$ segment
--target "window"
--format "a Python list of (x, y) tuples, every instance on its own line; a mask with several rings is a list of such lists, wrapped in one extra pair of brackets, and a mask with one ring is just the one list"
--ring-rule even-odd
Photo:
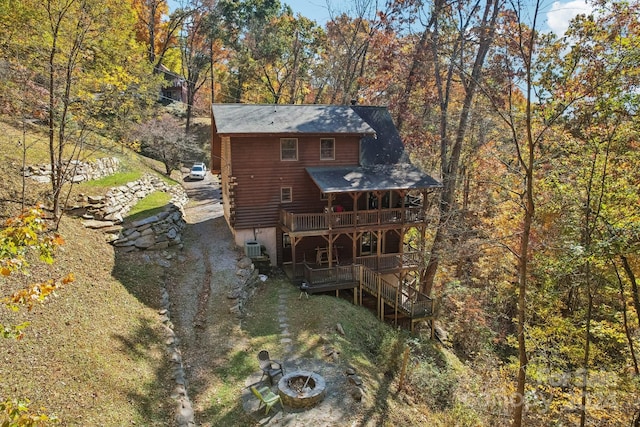
[(298, 140), (295, 138), (283, 138), (280, 140), (281, 144), (281, 160), (286, 161), (294, 161), (298, 160), (298, 155), (297, 144)]
[(283, 248), (290, 248), (291, 246), (291, 241), (290, 236), (288, 233), (284, 233), (282, 237), (283, 239)]
[(360, 239), (360, 251), (361, 255), (366, 255), (377, 252), (377, 238), (375, 234), (371, 232), (364, 232)]
[(328, 200), (328, 195), (327, 193), (321, 192), (320, 195), (320, 200), (324, 201)]
[(288, 203), (292, 202), (292, 188), (290, 187), (281, 187), (281, 202), (284, 203)]
[(332, 138), (324, 138), (320, 140), (320, 160), (335, 160), (335, 140)]

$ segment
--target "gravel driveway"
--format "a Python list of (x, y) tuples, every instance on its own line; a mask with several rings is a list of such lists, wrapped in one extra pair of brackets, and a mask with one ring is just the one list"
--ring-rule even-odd
[(205, 397), (194, 393), (200, 391), (204, 394), (210, 384), (215, 368), (222, 363), (233, 347), (243, 346), (239, 320), (229, 312), (231, 302), (226, 296), (235, 284), (240, 280), (236, 274), (236, 264), (241, 255), (233, 242), (232, 236), (223, 216), (220, 187), (217, 177), (207, 173), (206, 179), (197, 181), (185, 180), (183, 184), (189, 197), (189, 202), (185, 208), (186, 226), (183, 236), (184, 249), (179, 255), (169, 276), (167, 287), (170, 296), (172, 317), (175, 331), (180, 341), (180, 348), (188, 382), (191, 401), (196, 414), (204, 409), (211, 402), (205, 402)]

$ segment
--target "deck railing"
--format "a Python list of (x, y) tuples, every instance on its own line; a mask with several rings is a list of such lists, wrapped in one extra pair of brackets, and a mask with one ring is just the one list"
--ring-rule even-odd
[(387, 304), (393, 307), (397, 306), (400, 311), (412, 318), (432, 315), (434, 307), (433, 299), (422, 293), (410, 286), (406, 285), (399, 285), (400, 289), (400, 294), (398, 294), (398, 286), (395, 285), (383, 279), (381, 275), (363, 266), (362, 269), (362, 279), (360, 283), (363, 290), (368, 293), (376, 297), (382, 298)]
[(411, 252), (400, 254), (396, 253), (376, 255), (371, 255), (356, 257), (355, 263), (362, 265), (374, 271), (387, 271), (394, 270), (405, 267), (406, 268), (417, 267), (421, 258), (421, 254), (418, 252)]
[(379, 285), (380, 295), (385, 302), (392, 306), (395, 306), (397, 302), (397, 287), (392, 284), (386, 280), (379, 276)]
[(322, 268), (313, 268), (310, 266), (305, 264), (304, 273), (305, 280), (312, 285), (322, 285), (332, 283), (336, 283), (357, 282), (359, 277), (358, 270), (358, 266), (354, 265)]
[(362, 268), (361, 275), (361, 280), (360, 284), (365, 291), (375, 296), (379, 295), (379, 285), (378, 281), (380, 277), (376, 272), (367, 268)]
[(433, 313), (433, 299), (424, 294), (421, 293), (414, 288), (407, 286), (402, 286), (402, 298), (401, 305), (404, 311), (411, 317), (418, 317), (431, 314)]
[(403, 208), (341, 212), (313, 213), (294, 213), (283, 210), (280, 211), (280, 223), (292, 231), (318, 231), (333, 228), (337, 229), (341, 228), (360, 227), (404, 223), (421, 223), (424, 219), (424, 215), (421, 207), (407, 207)]

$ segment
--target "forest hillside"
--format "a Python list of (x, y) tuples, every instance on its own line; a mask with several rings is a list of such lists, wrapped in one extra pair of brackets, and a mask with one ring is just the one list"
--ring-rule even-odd
[[(48, 217), (65, 229), (66, 165), (108, 140), (116, 153), (131, 150), (159, 161), (154, 168), (169, 176), (184, 160), (208, 154), (194, 117), (208, 117), (211, 102), (359, 104), (387, 105), (414, 163), (443, 183), (430, 208), (418, 289), (439, 301), (438, 335), (464, 368), (473, 370), (485, 387), (473, 391), (485, 405), (459, 398), (445, 401), (447, 411), (467, 410), (464, 425), (638, 425), (640, 421), (639, 351), (640, 341), (640, 157), (640, 4), (638, 0), (590, 2), (590, 13), (576, 15), (562, 35), (542, 27), (546, 5), (538, 0), (529, 3), (399, 0), (380, 2), (356, 0), (321, 25), (309, 17), (295, 15), (283, 0), (187, 0), (171, 10), (166, 0), (25, 0), (0, 2), (0, 112), (12, 129), (2, 134), (5, 178), (18, 183), (2, 197), (2, 215), (12, 218), (17, 207), (45, 200)], [(25, 160), (49, 165), (51, 182), (29, 197), (22, 191), (21, 170)], [(28, 131), (38, 125), (41, 148), (34, 150)], [(418, 387), (415, 395), (431, 396), (427, 382)]]

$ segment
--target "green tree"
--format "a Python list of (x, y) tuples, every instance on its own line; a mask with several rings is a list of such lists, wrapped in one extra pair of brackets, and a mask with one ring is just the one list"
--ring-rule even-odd
[(3, 33), (7, 63), (14, 69), (23, 68), (33, 75), (32, 81), (44, 92), (44, 99), (34, 106), (47, 124), (51, 173), (52, 208), (56, 218), (60, 218), (63, 189), (67, 183), (72, 160), (78, 159), (91, 132), (103, 130), (119, 121), (135, 117), (132, 109), (147, 106), (157, 93), (158, 87), (148, 80), (151, 70), (136, 66), (145, 52), (133, 40), (134, 14), (129, 4), (113, 0), (104, 1), (90, 0), (25, 0), (16, 8), (9, 7), (0, 9), (2, 20), (16, 26)]
[[(638, 4), (619, 3), (602, 8), (593, 16), (578, 16), (566, 34), (572, 38), (571, 43), (557, 46), (566, 53), (562, 62), (554, 65), (558, 73), (544, 72), (550, 95), (564, 102), (581, 93), (571, 104), (571, 108), (565, 115), (563, 122), (575, 143), (561, 148), (572, 168), (564, 171), (574, 179), (569, 194), (576, 194), (570, 211), (576, 212), (574, 246), (580, 248), (574, 292), (569, 293), (574, 300), (566, 301), (569, 307), (585, 307), (579, 312), (583, 315), (584, 333), (580, 411), (580, 426), (586, 426), (588, 397), (590, 387), (589, 374), (591, 367), (598, 364), (598, 354), (604, 350), (602, 331), (596, 335), (594, 328), (606, 325), (610, 336), (621, 328), (617, 322), (609, 320), (609, 314), (599, 308), (598, 301), (610, 301), (614, 296), (604, 295), (605, 290), (615, 296), (615, 281), (603, 279), (614, 275), (607, 271), (610, 266), (610, 226), (619, 216), (618, 212), (631, 212), (615, 190), (624, 191), (624, 185), (615, 171), (624, 166), (618, 159), (628, 159), (631, 148), (630, 143), (638, 137), (634, 117), (640, 106), (640, 79), (636, 70), (640, 64), (640, 33), (637, 28)], [(633, 339), (628, 343), (633, 354)]]
[[(153, 65), (154, 71), (159, 71), (165, 63), (168, 56), (171, 56), (171, 52), (177, 50), (179, 44), (178, 39), (179, 34), (185, 21), (192, 13), (190, 9), (178, 8), (170, 13), (168, 4), (166, 0), (131, 0), (131, 4), (136, 16), (135, 27), (136, 40), (144, 45), (148, 62)], [(179, 67), (173, 70), (177, 71)]]
[(208, 17), (215, 14), (214, 5), (195, 0), (192, 4), (190, 12), (183, 24), (180, 40), (180, 46), (182, 69), (182, 73), (186, 78), (186, 86), (187, 92), (185, 133), (189, 133), (193, 111), (196, 101), (196, 96), (199, 91), (208, 81), (208, 76), (212, 72), (213, 58), (213, 46), (214, 38), (211, 37), (212, 33)]
[(220, 2), (218, 7), (219, 21), (216, 25), (224, 45), (233, 50), (228, 62), (230, 76), (223, 99), (237, 102), (272, 103), (297, 103), (305, 100), (312, 84), (309, 71), (317, 55), (324, 33), (314, 22), (301, 16), (294, 17), (289, 6), (282, 6), (280, 0), (246, 0), (237, 2), (229, 1)]

